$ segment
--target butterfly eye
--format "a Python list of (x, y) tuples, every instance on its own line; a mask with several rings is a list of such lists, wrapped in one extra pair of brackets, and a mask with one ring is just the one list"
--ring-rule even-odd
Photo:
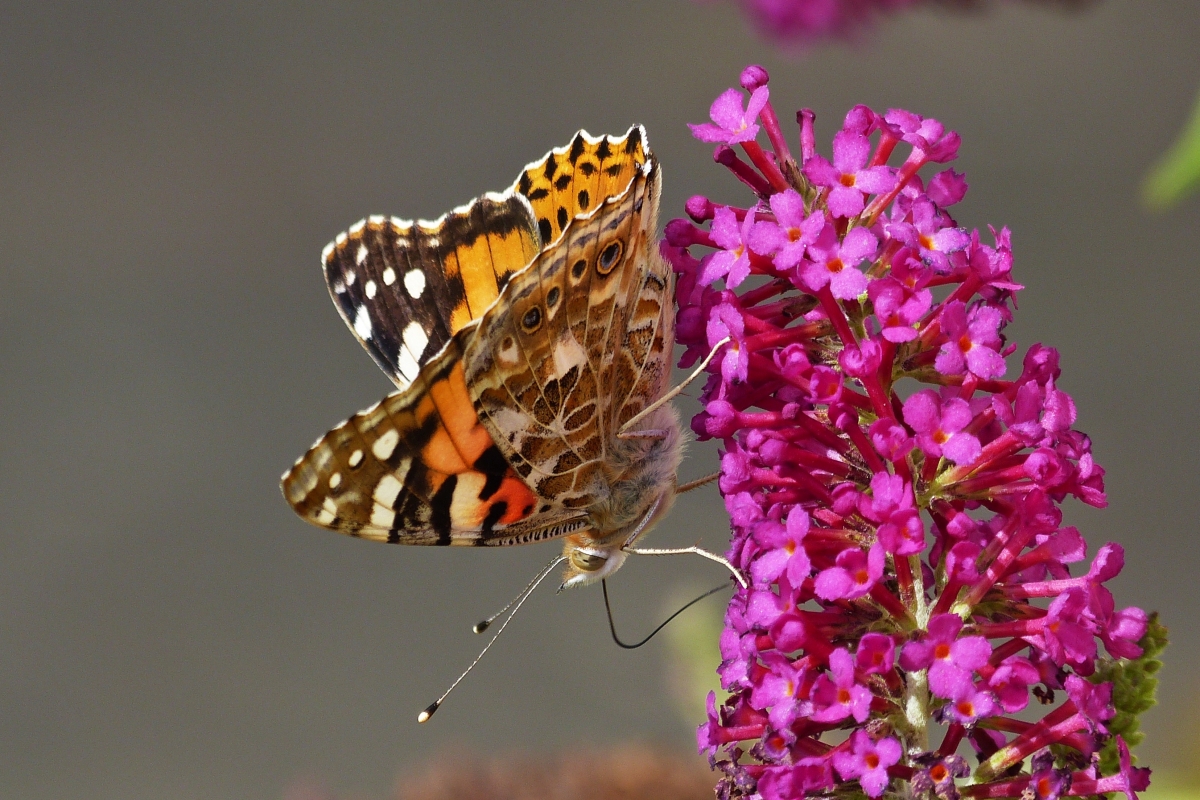
[(597, 271), (602, 275), (606, 275), (616, 266), (620, 259), (623, 248), (620, 241), (613, 241), (604, 248), (597, 261)]
[(538, 307), (533, 307), (526, 312), (522, 319), (522, 324), (528, 333), (536, 330), (540, 324), (541, 320), (541, 313)]
[(607, 557), (579, 550), (573, 550), (570, 555), (569, 559), (572, 565), (577, 569), (583, 572), (592, 572), (600, 569), (607, 561)]

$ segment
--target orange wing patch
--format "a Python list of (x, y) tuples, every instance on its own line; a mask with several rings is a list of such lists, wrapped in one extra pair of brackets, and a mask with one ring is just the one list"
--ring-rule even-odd
[(505, 530), (535, 513), (536, 498), (508, 464), (477, 417), (467, 392), (459, 352), (454, 342), (409, 391), (395, 393), (324, 435), (283, 477), (283, 492), (298, 514), (314, 524), (354, 536), (404, 544), (479, 545), (500, 544), (531, 533), (525, 529)]
[(528, 199), (534, 210), (543, 250), (557, 243), (570, 222), (581, 214), (587, 214), (610, 198), (623, 194), (647, 160), (645, 130), (640, 126), (633, 126), (623, 137), (592, 137), (584, 131), (578, 132), (570, 144), (553, 150), (544, 158), (527, 166), (515, 185), (515, 190)]

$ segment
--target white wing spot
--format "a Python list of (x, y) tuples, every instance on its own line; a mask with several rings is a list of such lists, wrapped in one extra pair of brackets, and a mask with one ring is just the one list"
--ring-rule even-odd
[(419, 359), (424, 352), (429, 340), (424, 328), (417, 321), (412, 321), (405, 328), (403, 334), (404, 345), (413, 354), (415, 358)]
[(382, 279), (385, 285), (390, 286), (395, 282), (396, 276), (394, 269), (389, 266), (382, 272)]
[(346, 270), (344, 273), (344, 279), (347, 286), (352, 285), (355, 283), (357, 276), (355, 272), (351, 270)]
[(478, 524), (479, 498), (486, 481), (485, 475), (475, 472), (465, 472), (458, 476), (457, 483), (451, 498), (450, 516), (452, 527), (468, 528)]
[(362, 231), (366, 224), (366, 218), (360, 220), (350, 227), (347, 232), (350, 235), (355, 235)]
[(415, 380), (419, 372), (419, 364), (416, 359), (406, 347), (402, 346), (398, 350), (397, 367), (402, 376), (410, 383)]
[(559, 380), (573, 368), (586, 363), (587, 357), (582, 347), (573, 336), (566, 336), (559, 340), (553, 351), (554, 375)]
[(368, 299), (372, 299), (376, 296), (377, 286), (374, 280), (368, 280), (364, 287), (365, 293)]
[(393, 428), (388, 430), (378, 439), (372, 445), (372, 451), (376, 458), (381, 461), (385, 461), (391, 457), (399, 440), (399, 434), (397, 430)]
[(326, 526), (332, 523), (336, 517), (336, 513), (332, 512), (325, 508), (318, 510), (314, 518), (314, 519), (317, 524)]
[(388, 508), (394, 508), (396, 499), (403, 487), (401, 483), (392, 474), (385, 474), (380, 480), (376, 487), (372, 498), (378, 503)]
[(407, 290), (411, 297), (418, 300), (422, 295), (426, 285), (426, 281), (424, 273), (419, 269), (413, 269), (406, 273), (404, 277), (404, 283)]
[(381, 529), (390, 529), (394, 523), (396, 512), (377, 504), (373, 506), (370, 522), (372, 526)]
[(368, 256), (369, 252), (365, 244), (360, 244), (356, 254), (356, 264), (361, 265), (365, 261)]
[(385, 220), (385, 215), (370, 215), (368, 218), (369, 223), (373, 225), (381, 225)]
[(360, 305), (357, 309), (354, 324), (354, 329), (360, 338), (364, 340), (370, 339), (372, 332), (372, 324), (367, 309), (365, 305)]
[(359, 449), (353, 451), (348, 460), (349, 467), (354, 468), (361, 464), (364, 456), (363, 451)]
[(339, 281), (334, 281), (333, 286), (334, 292), (337, 294), (341, 294), (345, 293), (346, 289), (345, 285), (342, 281), (338, 280)]
[(335, 246), (340, 246), (346, 242), (348, 238), (347, 233), (344, 232), (337, 235), (334, 242)]
[(328, 261), (335, 248), (335, 244), (332, 242), (325, 246), (322, 252), (322, 263)]
[(342, 477), (340, 472), (334, 472), (330, 477), (328, 482), (330, 489), (337, 489), (340, 485), (342, 481)]

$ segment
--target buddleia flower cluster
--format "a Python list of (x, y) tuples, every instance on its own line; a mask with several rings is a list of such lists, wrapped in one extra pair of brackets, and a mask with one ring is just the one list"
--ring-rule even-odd
[[(824, 38), (854, 36), (870, 26), (876, 19), (888, 14), (923, 6), (951, 6), (967, 8), (990, 5), (989, 0), (937, 0), (936, 4), (928, 0), (734, 0), (743, 12), (763, 35), (782, 43), (810, 43)], [(1027, 0), (1027, 2), (1064, 6), (1083, 5), (1091, 0)]]
[(1044, 799), (1145, 789), (1150, 770), (1133, 767), (1128, 745), (1138, 739), (1136, 714), (1150, 705), (1163, 631), (1141, 608), (1118, 608), (1104, 585), (1123, 569), (1123, 548), (1105, 543), (1089, 557), (1082, 533), (1063, 522), (1060, 504), (1070, 496), (1096, 508), (1106, 505), (1103, 477), (1087, 436), (1074, 429), (1076, 404), (1059, 386), (1059, 354), (1038, 343), (1021, 354), (1004, 338), (1017, 294), (1009, 230), (967, 231), (948, 212), (968, 189), (963, 175), (942, 166), (956, 157), (960, 138), (938, 122), (906, 111), (853, 107), (833, 139), (831, 158), (817, 152), (812, 111), (799, 111), (798, 155), (794, 155), (769, 98), (766, 71), (751, 67), (711, 105), (711, 123), (691, 126), (696, 139), (715, 144), (714, 157), (750, 190), (745, 208), (694, 197), (685, 204), (689, 218), (669, 222), (662, 251), (677, 272), (678, 340), (687, 347), (681, 366), (689, 367), (725, 339), (702, 394), (704, 409), (691, 423), (697, 438), (722, 443), (719, 485), (733, 528), (728, 557), (749, 582), (729, 603), (720, 644), (724, 703), (711, 694), (698, 745), (723, 772), (718, 796), (759, 798), (919, 796)]

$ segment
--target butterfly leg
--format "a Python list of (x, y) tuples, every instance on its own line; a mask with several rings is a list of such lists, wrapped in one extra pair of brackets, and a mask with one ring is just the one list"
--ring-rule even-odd
[(685, 483), (676, 487), (676, 494), (680, 494), (685, 493), (717, 480), (720, 476), (720, 472), (716, 472)]
[(642, 420), (677, 396), (692, 382), (705, 372), (706, 368), (721, 347), (730, 342), (730, 337), (725, 337), (714, 346), (706, 357), (690, 375), (682, 383), (668, 391), (664, 395), (637, 414), (625, 423), (618, 434), (619, 438), (630, 438), (627, 434)]
[(726, 567), (743, 588), (748, 588), (748, 583), (737, 568), (725, 558), (717, 554), (705, 550), (696, 546), (684, 548), (660, 549), (645, 549), (628, 547), (624, 548), (625, 552), (641, 555), (662, 555), (695, 554), (713, 561)]
[(649, 430), (623, 432), (618, 434), (618, 438), (625, 440), (641, 439), (650, 440), (661, 440), (667, 438), (670, 432), (660, 429), (647, 429)]

